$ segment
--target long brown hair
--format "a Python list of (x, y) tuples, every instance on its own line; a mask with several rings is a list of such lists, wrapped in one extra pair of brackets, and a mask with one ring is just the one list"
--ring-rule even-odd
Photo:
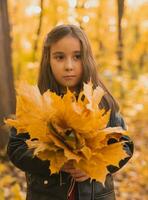
[(48, 89), (55, 92), (59, 95), (61, 95), (62, 88), (55, 79), (52, 72), (50, 64), (50, 49), (52, 44), (55, 43), (64, 37), (68, 35), (70, 35), (78, 39), (79, 39), (81, 46), (81, 56), (83, 68), (83, 76), (81, 81), (79, 85), (79, 91), (82, 90), (83, 85), (84, 81), (86, 83), (90, 80), (92, 81), (94, 88), (98, 86), (98, 85), (102, 88), (103, 88), (106, 93), (102, 99), (101, 104), (98, 106), (107, 108), (106, 109), (106, 110), (111, 109), (113, 113), (118, 112), (119, 108), (118, 104), (111, 94), (100, 79), (97, 70), (95, 61), (93, 56), (91, 47), (87, 37), (85, 33), (82, 29), (77, 26), (73, 25), (60, 25), (58, 26), (57, 26), (48, 33), (44, 43), (40, 68), (38, 80), (38, 86), (41, 92), (42, 93), (43, 93)]

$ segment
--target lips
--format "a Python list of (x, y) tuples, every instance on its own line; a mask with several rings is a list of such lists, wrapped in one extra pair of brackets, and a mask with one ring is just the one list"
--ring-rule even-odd
[(72, 78), (77, 76), (74, 75), (69, 75), (65, 76), (62, 77), (66, 78)]
[(68, 76), (64, 76), (62, 77), (66, 80), (71, 80), (75, 78), (77, 76), (73, 75), (66, 75)]

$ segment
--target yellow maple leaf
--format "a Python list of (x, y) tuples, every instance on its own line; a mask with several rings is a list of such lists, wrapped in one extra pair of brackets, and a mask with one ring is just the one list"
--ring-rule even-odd
[[(30, 140), (26, 141), (29, 148), (33, 150), (33, 154), (43, 160), (49, 160), (51, 173), (59, 172), (64, 163), (70, 160), (74, 160), (75, 166), (83, 170), (93, 179), (104, 182), (108, 172), (107, 167), (110, 164), (118, 166), (120, 160), (125, 158), (127, 155), (123, 148), (124, 142), (120, 142), (120, 139), (125, 132), (121, 127), (106, 127), (110, 118), (111, 109), (107, 112), (98, 106), (105, 92), (99, 86), (94, 90), (91, 82), (84, 84), (84, 89), (80, 93), (78, 98), (76, 98), (75, 94), (68, 90), (66, 94), (62, 97), (59, 96), (49, 90), (48, 90), (42, 95), (41, 95), (37, 86), (21, 85), (18, 90), (16, 115), (16, 119), (9, 119), (5, 120), (6, 123), (13, 126), (17, 129), (18, 134), (22, 132), (28, 132), (30, 136)], [(116, 139), (117, 143), (113, 144), (108, 144), (108, 140), (112, 138)], [(38, 140), (31, 140), (36, 138)]]
[(123, 150), (123, 146), (125, 142), (119, 142), (111, 144), (107, 146), (106, 146), (99, 150), (99, 154), (100, 152), (103, 156), (103, 160), (106, 161), (107, 165), (111, 164), (115, 166), (118, 166), (119, 168), (118, 164), (119, 166), (119, 162), (121, 159), (122, 158), (128, 157), (128, 156), (125, 150)]
[(99, 85), (94, 91), (93, 88), (92, 82), (87, 83), (89, 84), (84, 83), (83, 91), (84, 95), (87, 99), (88, 100), (88, 104), (86, 104), (86, 108), (94, 112), (96, 112), (98, 110), (98, 106), (104, 94), (104, 91)]

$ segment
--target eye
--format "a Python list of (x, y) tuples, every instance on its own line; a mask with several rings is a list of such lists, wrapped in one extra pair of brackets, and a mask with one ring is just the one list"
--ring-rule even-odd
[(74, 56), (75, 61), (76, 60), (80, 60), (81, 58), (81, 54), (77, 54), (75, 55)]
[(63, 60), (64, 59), (64, 55), (58, 55), (54, 57), (57, 61)]

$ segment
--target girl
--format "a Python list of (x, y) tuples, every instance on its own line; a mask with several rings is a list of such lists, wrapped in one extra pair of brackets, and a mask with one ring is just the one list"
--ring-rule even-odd
[[(42, 94), (48, 89), (49, 89), (55, 92), (59, 95), (64, 95), (66, 86), (67, 87), (78, 95), (82, 88), (84, 82), (92, 81), (94, 88), (99, 85), (106, 91), (106, 95), (103, 98), (99, 106), (104, 107), (106, 110), (111, 109), (111, 114), (108, 126), (112, 127), (116, 126), (120, 126), (124, 129), (126, 129), (125, 124), (119, 113), (119, 108), (117, 103), (113, 97), (101, 81), (98, 75), (95, 62), (93, 57), (91, 48), (88, 40), (84, 32), (78, 27), (74, 25), (61, 25), (56, 27), (50, 32), (49, 32), (45, 40), (40, 68), (38, 83), (38, 86)], [(49, 161), (42, 161), (38, 158), (32, 156), (33, 154), (31, 150), (27, 146), (25, 142), (29, 137), (29, 133), (21, 133), (16, 136), (16, 129), (12, 128), (10, 139), (8, 145), (8, 155), (15, 166), (26, 172), (27, 184), (27, 200), (73, 200), (115, 200), (115, 196), (112, 175), (112, 173), (116, 172), (119, 168), (111, 165), (107, 167), (109, 172), (106, 178), (105, 185), (95, 180), (91, 182), (87, 174), (79, 169), (75, 169), (71, 161), (67, 162), (62, 168), (59, 174), (54, 174), (50, 175), (49, 166)], [(123, 135), (122, 139), (127, 141), (124, 147), (129, 156), (123, 160), (121, 160), (119, 164), (120, 168), (125, 165), (133, 153), (133, 144), (129, 137)], [(108, 143), (115, 143), (116, 139), (110, 139)]]

